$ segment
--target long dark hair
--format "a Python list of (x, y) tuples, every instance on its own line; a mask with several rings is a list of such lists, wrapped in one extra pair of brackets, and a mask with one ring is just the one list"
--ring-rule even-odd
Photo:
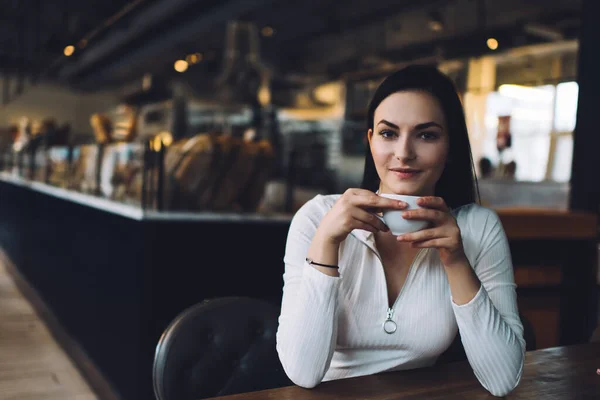
[[(443, 198), (448, 206), (453, 209), (479, 201), (479, 194), (468, 134), (462, 104), (454, 84), (449, 78), (433, 66), (411, 65), (391, 74), (378, 87), (370, 103), (368, 111), (368, 129), (374, 129), (374, 114), (376, 109), (383, 100), (394, 93), (402, 91), (423, 91), (429, 93), (439, 101), (446, 120), (449, 137), (449, 149), (447, 163), (442, 174), (435, 187), (435, 195)], [(365, 165), (361, 188), (377, 192), (380, 184), (380, 179), (377, 173), (370, 148), (367, 144), (365, 159)]]

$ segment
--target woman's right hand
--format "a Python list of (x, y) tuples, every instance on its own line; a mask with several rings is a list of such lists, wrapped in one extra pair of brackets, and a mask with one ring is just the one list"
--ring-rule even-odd
[(339, 245), (353, 229), (361, 229), (376, 233), (380, 231), (386, 232), (390, 229), (376, 216), (375, 211), (383, 209), (394, 209), (401, 210), (407, 207), (407, 204), (401, 201), (391, 199), (379, 196), (371, 191), (363, 189), (348, 189), (337, 201), (328, 213), (323, 218), (317, 230), (317, 235), (333, 244)]

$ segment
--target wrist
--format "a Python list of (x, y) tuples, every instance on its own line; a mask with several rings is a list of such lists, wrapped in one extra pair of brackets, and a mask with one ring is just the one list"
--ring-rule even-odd
[[(338, 259), (339, 245), (335, 241), (331, 241), (327, 236), (317, 230), (309, 248), (306, 257), (318, 263), (327, 265), (336, 266), (338, 265)], [(332, 276), (339, 276), (338, 269), (323, 267), (317, 265), (311, 264), (311, 267), (316, 269), (323, 273)]]
[(470, 263), (463, 250), (460, 250), (453, 253), (449, 253), (441, 255), (441, 259), (442, 263), (446, 269), (454, 269), (461, 268), (467, 266), (470, 270)]
[(445, 269), (454, 303), (458, 305), (463, 305), (468, 303), (473, 299), (480, 289), (481, 283), (467, 259), (466, 256), (462, 262), (457, 262), (448, 266), (445, 264)]
[(339, 247), (342, 241), (332, 237), (325, 232), (319, 229), (318, 228), (313, 239), (313, 242), (316, 241), (321, 245), (327, 247), (331, 249), (335, 248), (337, 250)]

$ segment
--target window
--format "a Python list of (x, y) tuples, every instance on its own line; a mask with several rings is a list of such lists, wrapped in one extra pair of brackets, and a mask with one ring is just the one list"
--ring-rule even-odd
[[(485, 137), (482, 154), (498, 166), (501, 156), (503, 162), (515, 161), (517, 165), (515, 179), (519, 181), (540, 181), (548, 179), (564, 182), (570, 180), (572, 155), (572, 132), (575, 128), (578, 93), (578, 84), (574, 82), (566, 82), (555, 85), (548, 85), (533, 87), (514, 85), (501, 85), (497, 91), (490, 94), (487, 99), (485, 122)], [(512, 138), (512, 146), (501, 154), (496, 147), (496, 138), (498, 127), (498, 117), (510, 116), (510, 131)]]
[(562, 132), (567, 131), (571, 132), (575, 129), (578, 98), (578, 86), (577, 82), (565, 82), (557, 85), (556, 90), (555, 124), (554, 125), (556, 132)]

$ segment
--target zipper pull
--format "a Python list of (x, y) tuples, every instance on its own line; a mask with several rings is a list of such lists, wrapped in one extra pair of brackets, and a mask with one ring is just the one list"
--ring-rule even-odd
[(392, 320), (393, 312), (394, 312), (393, 308), (388, 308), (387, 313), (386, 319), (383, 324), (383, 330), (388, 334), (393, 334), (397, 329), (397, 324)]

